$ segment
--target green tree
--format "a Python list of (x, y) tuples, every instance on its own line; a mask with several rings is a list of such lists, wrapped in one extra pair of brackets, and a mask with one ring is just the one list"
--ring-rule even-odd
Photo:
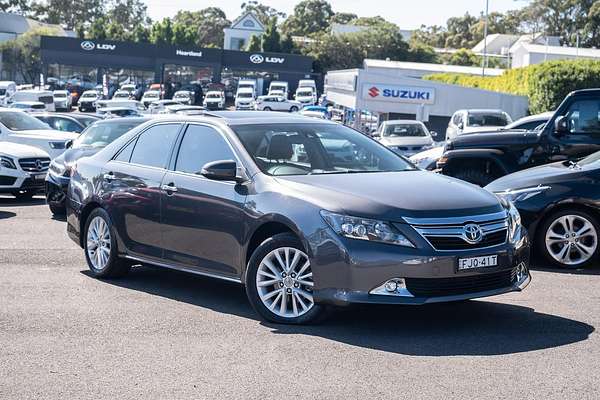
[(124, 29), (123, 25), (119, 24), (114, 21), (111, 21), (106, 28), (106, 33), (107, 39), (111, 40), (120, 41), (125, 41), (129, 40), (129, 36), (128, 32)]
[(452, 65), (469, 66), (477, 66), (481, 64), (479, 59), (472, 51), (465, 48), (461, 48), (451, 55), (448, 61), (448, 63)]
[(189, 47), (196, 45), (196, 31), (193, 27), (181, 24), (182, 23), (173, 23), (173, 31), (172, 44), (180, 46)]
[(157, 44), (162, 45), (171, 44), (173, 37), (173, 32), (171, 20), (168, 18), (164, 18), (162, 21), (156, 22), (152, 25), (151, 30), (150, 38), (151, 42)]
[(0, 44), (0, 50), (4, 56), (2, 57), (5, 68), (23, 76), (27, 82), (38, 82), (40, 74), (42, 73), (42, 67), (40, 55), (40, 36), (55, 36), (59, 34), (57, 29), (45, 27), (37, 27), (19, 36), (15, 39)]
[(35, 12), (35, 4), (32, 4), (32, 1), (28, 0), (4, 0), (0, 2), (0, 11), (4, 12), (13, 13), (24, 15), (30, 15)]
[(103, 40), (107, 38), (107, 33), (106, 29), (107, 25), (107, 21), (102, 17), (101, 17), (94, 20), (91, 25), (86, 35), (87, 38), (94, 39)]
[(583, 36), (586, 45), (596, 47), (600, 47), (600, 0), (599, 0), (594, 2), (594, 3), (590, 9), (588, 16), (587, 21), (582, 31)]
[(250, 40), (246, 48), (246, 51), (251, 52), (261, 52), (262, 50), (262, 46), (260, 37), (256, 35), (252, 35)]
[(341, 12), (339, 13), (335, 13), (330, 19), (330, 24), (336, 23), (339, 24), (344, 24), (342, 25), (348, 24), (359, 17), (356, 14), (352, 13)]
[(277, 19), (281, 18), (284, 19), (286, 18), (286, 13), (281, 12), (274, 8), (263, 4), (258, 1), (254, 0), (250, 0), (241, 4), (242, 15), (249, 12), (255, 15), (265, 27), (274, 16)]
[(214, 7), (210, 7), (200, 11), (201, 18), (201, 22), (197, 29), (198, 40), (197, 44), (201, 47), (222, 47), (224, 40), (224, 29), (230, 26), (231, 22), (226, 17), (225, 13), (220, 8)]
[(266, 27), (265, 32), (262, 36), (261, 41), (261, 46), (264, 52), (281, 52), (281, 40), (280, 35), (277, 28), (276, 22), (276, 18), (272, 18), (269, 22)]
[(131, 40), (132, 40), (139, 43), (146, 43), (150, 42), (150, 31), (148, 28), (141, 25), (137, 25), (134, 29), (131, 35)]
[(330, 4), (324, 0), (303, 0), (294, 7), (294, 13), (282, 24), (282, 31), (287, 34), (298, 36), (307, 36), (315, 33), (322, 32), (329, 28), (330, 20), (334, 13)]
[(286, 34), (281, 41), (280, 46), (280, 51), (283, 53), (294, 53), (296, 49), (295, 48), (295, 44), (291, 35), (290, 34)]
[(147, 6), (140, 0), (112, 0), (108, 5), (108, 12), (106, 13), (109, 21), (119, 25), (127, 32), (133, 32), (136, 27), (140, 25), (145, 26), (149, 24), (150, 20), (147, 15)]
[(103, 0), (47, 0), (43, 3), (38, 3), (35, 13), (37, 18), (44, 22), (60, 25), (67, 29), (73, 29), (83, 21), (92, 21), (103, 16), (105, 11)]
[(421, 43), (415, 43), (411, 42), (409, 49), (409, 59), (414, 62), (433, 63), (439, 63), (440, 59), (432, 47)]

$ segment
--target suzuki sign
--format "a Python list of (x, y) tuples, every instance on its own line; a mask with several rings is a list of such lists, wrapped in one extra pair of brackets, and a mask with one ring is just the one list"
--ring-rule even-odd
[(363, 99), (374, 101), (389, 102), (404, 103), (427, 104), (435, 104), (435, 88), (416, 87), (400, 85), (370, 84), (365, 84), (363, 87)]

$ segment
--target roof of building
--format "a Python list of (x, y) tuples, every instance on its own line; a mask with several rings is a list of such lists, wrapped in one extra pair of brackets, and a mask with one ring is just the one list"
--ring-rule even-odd
[(486, 46), (488, 52), (492, 52), (500, 54), (501, 48), (505, 48), (508, 50), (520, 37), (519, 35), (501, 34), (491, 34), (487, 36), (487, 40), (482, 40), (472, 48), (472, 51), (476, 53), (483, 53)]
[(24, 33), (34, 28), (41, 27), (50, 27), (59, 30), (59, 33), (65, 36), (74, 36), (73, 31), (67, 31), (58, 25), (48, 24), (37, 21), (14, 13), (0, 12), (0, 31), (7, 33), (15, 33), (19, 35)]
[(600, 49), (570, 47), (562, 46), (549, 46), (537, 44), (525, 43), (520, 43), (511, 49), (511, 54), (521, 48), (525, 49), (527, 52), (532, 53), (556, 55), (560, 55), (570, 57), (597, 58), (600, 58)]
[[(259, 30), (264, 31), (265, 29), (264, 25), (261, 22), (256, 15), (251, 12), (246, 12), (234, 20), (231, 25), (229, 29), (255, 30)], [(245, 18), (250, 17), (257, 26), (244, 26), (240, 24)]]
[[(471, 75), (482, 75), (482, 68), (480, 67), (461, 66), (441, 64), (395, 61), (364, 59), (364, 69), (373, 68), (384, 68), (395, 69), (416, 70), (434, 73), (457, 73)], [(503, 69), (498, 69), (488, 68), (484, 71), (486, 76), (500, 76), (504, 71)]]

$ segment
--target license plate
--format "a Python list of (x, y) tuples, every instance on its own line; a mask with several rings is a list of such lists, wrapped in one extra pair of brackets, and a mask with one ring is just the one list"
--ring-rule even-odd
[(34, 176), (33, 174), (33, 179), (37, 181), (45, 180), (46, 174), (35, 174)]
[(498, 265), (498, 255), (489, 255), (491, 256), (486, 256), (467, 258), (462, 258), (458, 260), (458, 270), (466, 270), (480, 268), (492, 267)]

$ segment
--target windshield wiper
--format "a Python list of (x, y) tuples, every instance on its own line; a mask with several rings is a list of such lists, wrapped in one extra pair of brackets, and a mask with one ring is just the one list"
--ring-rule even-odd
[(577, 162), (573, 161), (569, 161), (569, 168), (574, 169), (580, 169), (582, 168)]

